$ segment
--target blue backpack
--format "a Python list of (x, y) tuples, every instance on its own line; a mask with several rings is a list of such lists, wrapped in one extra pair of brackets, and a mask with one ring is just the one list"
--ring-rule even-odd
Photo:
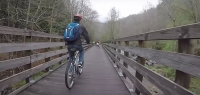
[(78, 40), (80, 37), (79, 28), (79, 24), (77, 23), (70, 23), (66, 29), (65, 28), (64, 35), (64, 40), (67, 42), (72, 42)]

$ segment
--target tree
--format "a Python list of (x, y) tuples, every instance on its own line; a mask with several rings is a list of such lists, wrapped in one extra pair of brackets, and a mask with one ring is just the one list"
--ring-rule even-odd
[(176, 15), (177, 17), (178, 15), (178, 13), (176, 11), (176, 7), (174, 5), (175, 0), (161, 0), (160, 2), (162, 3), (157, 7), (162, 10), (159, 10), (160, 15), (165, 16), (169, 19), (168, 20), (172, 22), (173, 23), (172, 27), (176, 27), (177, 25)]
[(116, 36), (119, 31), (120, 30), (116, 28), (119, 26), (116, 26), (120, 24), (121, 23), (117, 23), (117, 21), (119, 18), (119, 12), (117, 12), (115, 8), (113, 8), (110, 10), (109, 17), (107, 23), (109, 33), (112, 40), (115, 39)]
[(200, 10), (199, 12), (200, 8), (199, 4), (200, 6), (200, 1), (198, 0), (181, 0), (183, 1), (177, 0), (177, 4), (178, 2), (179, 4), (180, 5), (176, 4), (176, 7), (184, 14), (188, 15), (188, 17), (192, 19), (192, 21), (196, 23), (200, 21)]

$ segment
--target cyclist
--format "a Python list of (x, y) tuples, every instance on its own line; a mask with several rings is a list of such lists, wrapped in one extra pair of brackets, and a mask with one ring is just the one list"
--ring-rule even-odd
[(98, 40), (97, 45), (99, 48), (100, 46), (100, 44)]
[[(72, 60), (74, 56), (74, 52), (69, 50), (72, 48), (75, 48), (80, 52), (79, 57), (79, 65), (78, 66), (82, 67), (84, 63), (84, 48), (82, 47), (82, 43), (81, 38), (80, 36), (79, 38), (79, 39), (75, 41), (71, 42), (67, 42), (67, 44), (66, 44), (68, 49), (69, 55), (70, 60)], [(81, 25), (77, 26), (80, 28), (77, 30), (80, 34), (81, 37), (81, 34), (85, 39), (87, 44), (91, 43), (90, 42), (90, 40), (88, 34), (88, 33), (85, 27)], [(74, 16), (74, 22), (72, 23), (78, 23), (79, 25), (82, 18), (82, 15), (78, 14)]]

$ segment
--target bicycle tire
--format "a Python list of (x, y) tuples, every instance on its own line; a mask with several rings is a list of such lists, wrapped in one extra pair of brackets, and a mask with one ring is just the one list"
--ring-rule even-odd
[[(74, 64), (71, 62), (69, 63), (68, 63), (66, 68), (65, 75), (65, 84), (68, 89), (71, 89), (72, 88), (74, 84), (74, 80), (73, 75), (75, 73), (72, 73), (72, 75), (69, 75), (70, 66)], [(71, 80), (69, 80), (69, 76), (71, 76)], [(69, 84), (69, 82), (70, 82), (70, 83)]]
[[(76, 74), (80, 76), (81, 75), (83, 71), (83, 67), (81, 68), (77, 66), (76, 69), (77, 67), (76, 71), (77, 70), (76, 72), (78, 73)], [(78, 62), (80, 53), (78, 50), (75, 55), (75, 62)]]

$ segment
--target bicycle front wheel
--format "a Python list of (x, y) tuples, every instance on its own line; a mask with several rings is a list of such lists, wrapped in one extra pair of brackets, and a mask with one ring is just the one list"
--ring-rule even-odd
[(67, 88), (70, 89), (73, 87), (74, 83), (74, 66), (72, 62), (71, 62), (69, 63), (68, 63), (66, 68), (65, 75), (65, 83)]

